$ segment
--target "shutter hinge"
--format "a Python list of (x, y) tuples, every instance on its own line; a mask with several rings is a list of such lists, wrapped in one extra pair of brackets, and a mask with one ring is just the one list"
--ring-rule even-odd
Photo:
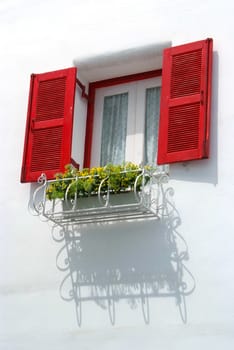
[(21, 180), (20, 178), (21, 183), (25, 182), (26, 168), (25, 166), (22, 166), (21, 171)]
[(74, 167), (77, 169), (79, 169), (80, 165), (81, 164), (79, 164), (72, 158), (70, 159), (72, 166), (73, 164), (73, 168)]
[(80, 88), (82, 93), (81, 95), (82, 97), (87, 99), (88, 100), (89, 100), (89, 96), (88, 95), (85, 91), (85, 85), (81, 83), (81, 81), (77, 78), (76, 77), (76, 82), (77, 84)]
[(207, 142), (205, 139), (203, 142), (203, 157), (207, 158), (208, 156)]

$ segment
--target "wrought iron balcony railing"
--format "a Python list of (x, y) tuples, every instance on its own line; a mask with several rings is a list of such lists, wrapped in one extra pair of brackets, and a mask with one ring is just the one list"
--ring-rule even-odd
[[(111, 181), (114, 174), (107, 175), (104, 179), (99, 180), (99, 185), (96, 192), (90, 192), (88, 196), (80, 195), (79, 191), (74, 189), (80, 180), (84, 180), (84, 177), (64, 178), (53, 180), (47, 180), (43, 173), (38, 180), (39, 185), (34, 192), (33, 199), (33, 205), (36, 213), (59, 225), (63, 225), (71, 223), (84, 224), (138, 219), (142, 218), (155, 217), (162, 215), (163, 209), (163, 186), (168, 180), (168, 173), (156, 170), (147, 170), (143, 168), (137, 171), (135, 178), (134, 184), (128, 188), (120, 189), (117, 193), (113, 188)], [(60, 198), (54, 198), (49, 195), (49, 189), (52, 187), (65, 188), (64, 193)], [(126, 171), (120, 173), (125, 176), (134, 170)], [(85, 179), (91, 179), (90, 175)]]

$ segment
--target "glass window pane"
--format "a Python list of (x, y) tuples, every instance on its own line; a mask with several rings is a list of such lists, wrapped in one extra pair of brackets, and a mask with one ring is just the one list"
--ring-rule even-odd
[(116, 95), (104, 97), (103, 119), (102, 130), (101, 153), (101, 161), (100, 159), (101, 167), (109, 163), (116, 164), (122, 163), (125, 159), (126, 136), (127, 130), (128, 102), (128, 93), (124, 93)]
[(146, 89), (145, 112), (145, 124), (144, 147), (144, 163), (152, 165), (156, 163), (157, 145), (158, 141), (158, 133), (159, 113), (160, 99), (160, 95), (161, 87), (155, 87)]

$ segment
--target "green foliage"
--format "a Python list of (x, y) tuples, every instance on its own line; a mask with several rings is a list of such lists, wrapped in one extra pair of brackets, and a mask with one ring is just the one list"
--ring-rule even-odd
[[(50, 182), (47, 188), (46, 195), (49, 200), (57, 199), (65, 199), (65, 197), (69, 199), (74, 199), (75, 196), (82, 197), (97, 195), (97, 194), (100, 187), (101, 193), (106, 193), (108, 190), (112, 193), (117, 193), (129, 191), (133, 191), (135, 184), (138, 190), (140, 190), (143, 177), (138, 175), (142, 174), (143, 169), (137, 165), (130, 162), (120, 165), (109, 164), (103, 167), (94, 167), (88, 170), (87, 168), (80, 170), (75, 169), (72, 165), (66, 165), (64, 173), (59, 173), (55, 175), (55, 181)], [(152, 167), (145, 167), (143, 171), (150, 171)]]

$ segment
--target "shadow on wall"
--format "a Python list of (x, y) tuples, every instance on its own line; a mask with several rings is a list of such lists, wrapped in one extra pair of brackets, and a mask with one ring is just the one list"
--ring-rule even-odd
[(218, 136), (218, 85), (219, 81), (218, 60), (218, 53), (214, 51), (213, 56), (213, 70), (212, 89), (212, 93), (211, 118), (210, 141), (210, 159), (197, 160), (188, 162), (173, 164), (170, 167), (170, 179), (189, 181), (198, 182), (211, 183), (215, 185), (218, 183)]
[(109, 224), (91, 225), (83, 230), (76, 225), (72, 225), (65, 229), (55, 226), (52, 233), (55, 241), (64, 243), (57, 255), (56, 262), (58, 269), (67, 273), (60, 285), (60, 292), (62, 299), (75, 302), (76, 313), (78, 325), (81, 326), (82, 320), (82, 303), (93, 300), (97, 306), (107, 310), (111, 324), (115, 324), (118, 303), (121, 299), (125, 299), (131, 308), (135, 308), (140, 305), (145, 323), (150, 323), (150, 298), (163, 297), (174, 297), (182, 320), (185, 324), (187, 320), (187, 314), (185, 297), (195, 290), (195, 279), (184, 264), (188, 257), (188, 248), (185, 241), (178, 231), (181, 220), (174, 206), (166, 199), (172, 190), (170, 187), (164, 197), (166, 201), (161, 219), (153, 219), (135, 222), (124, 222), (116, 224)]

